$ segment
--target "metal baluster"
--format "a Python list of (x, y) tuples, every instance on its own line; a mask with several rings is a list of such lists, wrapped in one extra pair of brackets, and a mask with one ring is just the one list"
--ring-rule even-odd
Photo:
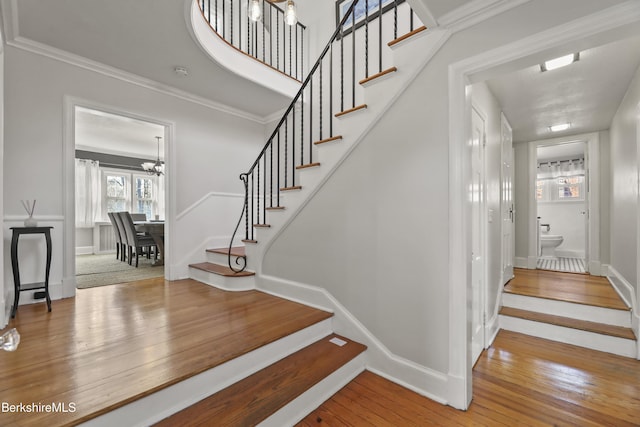
[(330, 71), (329, 80), (329, 128), (329, 137), (333, 137), (333, 42), (330, 48), (329, 73)]
[(273, 65), (273, 10), (273, 6), (270, 6), (269, 13), (269, 18), (270, 28), (269, 32), (270, 38), (270, 59), (269, 63), (272, 67)]
[(262, 5), (262, 55), (262, 59), (264, 63), (265, 61), (265, 26), (264, 24), (266, 15), (265, 14), (265, 4), (264, 0), (263, 0)]
[(292, 73), (292, 26), (289, 26), (289, 75), (293, 74)]
[(313, 83), (313, 79), (312, 77), (309, 84), (310, 88), (310, 92), (309, 113), (310, 117), (309, 122), (309, 137), (310, 141), (309, 156), (309, 164), (313, 163), (312, 157), (312, 153), (311, 146), (313, 138)]
[(253, 224), (262, 224), (261, 220), (260, 219), (260, 170), (260, 163), (258, 160), (257, 167), (257, 185), (256, 200), (257, 204), (256, 215), (256, 220), (254, 220)]
[(383, 17), (382, 8), (382, 0), (378, 0), (379, 5), (378, 10), (378, 18), (379, 44), (379, 72), (382, 72), (382, 21)]
[(233, 21), (234, 23), (233, 16), (233, 6), (234, 2), (235, 1), (231, 0), (230, 5), (230, 42), (233, 47), (233, 40), (234, 36), (233, 31)]
[(266, 217), (266, 209), (267, 205), (266, 198), (267, 187), (266, 180), (266, 169), (267, 171), (266, 155), (263, 155), (263, 208), (262, 216), (263, 220), (263, 224), (267, 224)]
[(254, 57), (257, 58), (258, 58), (258, 30), (257, 25), (258, 25), (257, 21), (255, 21), (253, 26), (254, 30), (254, 49), (253, 47)]
[(218, 0), (215, 0), (215, 24), (214, 28), (218, 31)]
[(248, 203), (249, 199), (248, 190), (248, 178), (245, 174), (244, 176), (245, 198), (245, 209), (244, 213), (245, 219), (245, 239), (249, 240), (250, 236), (249, 235), (249, 218)]
[(251, 176), (251, 222), (250, 220), (251, 228), (251, 240), (254, 240), (254, 229), (253, 224), (255, 224), (254, 219), (254, 209), (255, 205), (254, 200), (254, 187), (255, 189), (254, 182), (254, 177), (255, 175), (252, 171)]
[(287, 174), (288, 170), (288, 163), (287, 159), (288, 153), (288, 116), (285, 120), (285, 134), (284, 151), (285, 149), (284, 156), (284, 185), (286, 189), (288, 186), (288, 178)]
[(410, 18), (410, 32), (414, 30), (414, 13), (410, 6), (409, 8)]
[(340, 29), (340, 42), (341, 46), (340, 53), (340, 67), (341, 71), (340, 88), (340, 104), (341, 106), (340, 111), (344, 111), (344, 39), (343, 26)]
[[(319, 140), (323, 140), (323, 128), (322, 130), (323, 124), (323, 84), (323, 60), (321, 60), (319, 71)], [(310, 139), (310, 150), (311, 152), (312, 142)]]
[(300, 164), (303, 165), (304, 163), (304, 93), (302, 93), (300, 98), (301, 112), (300, 136), (300, 142), (301, 146), (300, 155)]
[(397, 0), (394, 0), (394, 40), (398, 38), (398, 26)]
[[(208, 17), (207, 19), (210, 24), (211, 22), (211, 0), (208, 0), (208, 8), (207, 6)], [(203, 4), (204, 6), (204, 2), (203, 0)]]
[[(369, 24), (368, 9), (368, 0), (365, 0), (365, 78), (369, 78), (368, 65), (368, 53), (369, 35), (368, 22)], [(354, 39), (355, 37), (355, 30), (353, 33)]]
[(292, 177), (291, 182), (292, 180), (292, 186), (295, 186), (296, 173), (295, 162), (295, 138), (296, 140), (295, 128), (296, 127), (295, 120), (296, 114), (295, 109), (295, 105), (292, 111), (292, 135), (291, 158), (291, 165)]
[(279, 28), (280, 30), (279, 22), (280, 24), (279, 15), (279, 10), (276, 14), (276, 26), (277, 30), (276, 35), (276, 50), (277, 48), (276, 55), (276, 64), (277, 64), (276, 68), (280, 70), (280, 64), (279, 55), (280, 51), (279, 34)]
[(222, 38), (225, 39), (226, 39), (225, 31), (226, 29), (226, 18), (225, 7), (226, 1), (224, 0), (222, 0)]
[[(298, 59), (297, 61), (298, 54), (297, 56), (298, 48), (298, 27), (296, 24), (295, 33), (295, 46), (296, 60), (294, 61), (295, 63), (295, 77), (297, 80), (298, 76)], [(294, 73), (290, 73), (291, 75)]]
[(273, 207), (273, 140), (269, 140), (270, 148), (270, 198), (269, 196), (270, 202), (270, 207)]
[(280, 129), (278, 129), (277, 136), (277, 183), (276, 187), (277, 187), (277, 201), (276, 205), (280, 207), (280, 197), (279, 199), (280, 193), (280, 163), (281, 159), (280, 154)]
[(304, 34), (305, 28), (301, 26), (301, 38), (302, 38), (301, 42), (300, 59), (300, 63), (301, 79), (305, 78), (304, 71)]
[[(356, 55), (356, 42), (355, 44), (356, 39), (355, 18), (355, 8), (352, 12), (352, 29), (351, 33), (352, 41), (352, 108), (355, 108), (355, 90), (356, 80), (355, 75), (356, 61), (355, 63)], [(357, 2), (360, 0), (353, 0)]]

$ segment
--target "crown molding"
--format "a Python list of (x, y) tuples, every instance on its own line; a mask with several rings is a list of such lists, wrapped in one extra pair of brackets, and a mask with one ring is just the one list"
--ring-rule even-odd
[(2, 0), (1, 9), (5, 40), (6, 45), (46, 57), (132, 84), (221, 112), (262, 124), (268, 123), (269, 117), (262, 117), (182, 90), (93, 60), (41, 43), (19, 35), (18, 14), (17, 0)]
[(528, 2), (529, 0), (474, 0), (444, 15), (438, 19), (438, 24), (449, 29), (453, 32), (461, 31), (487, 19)]

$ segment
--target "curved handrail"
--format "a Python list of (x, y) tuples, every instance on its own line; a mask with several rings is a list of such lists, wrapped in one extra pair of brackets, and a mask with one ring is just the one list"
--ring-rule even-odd
[(233, 0), (195, 0), (204, 19), (212, 30), (226, 43), (238, 51), (279, 72), (299, 82), (304, 74), (304, 47), (306, 26), (298, 22), (294, 26), (286, 25), (284, 11), (277, 6), (265, 0), (260, 0), (262, 11), (260, 22), (251, 20), (247, 12), (251, 1)]
[[(242, 272), (246, 267), (246, 257), (237, 258), (235, 264), (242, 266), (237, 270), (232, 263), (231, 249), (243, 219), (245, 223), (245, 242), (254, 242), (254, 227), (266, 226), (266, 211), (272, 209), (281, 209), (280, 192), (301, 188), (296, 183), (295, 170), (319, 165), (313, 162), (313, 148), (315, 144), (335, 139), (333, 131), (334, 107), (340, 112), (345, 112), (345, 101), (351, 101), (346, 109), (356, 109), (356, 68), (369, 80), (370, 62), (374, 63), (375, 75), (382, 75), (390, 70), (383, 72), (384, 54), (382, 42), (384, 29), (384, 37), (397, 38), (398, 30), (398, 5), (405, 0), (393, 0), (383, 8), (383, 0), (354, 0), (344, 12), (343, 16), (331, 37), (264, 146), (247, 172), (239, 174), (245, 190), (245, 203), (229, 244), (228, 265), (234, 272)], [(384, 27), (382, 22), (384, 13), (393, 10), (392, 26)], [(414, 13), (409, 6), (408, 26), (411, 32), (414, 28)], [(334, 60), (334, 50), (339, 50), (339, 62)], [(370, 28), (378, 33), (377, 37), (370, 37)], [(374, 49), (369, 49), (370, 38), (375, 42)], [(345, 64), (345, 54), (350, 60), (351, 64)], [(328, 72), (328, 91), (322, 89), (326, 86)], [(339, 86), (339, 96), (333, 97)], [(357, 45), (360, 56), (356, 60)], [(323, 127), (328, 120), (328, 131)], [(349, 93), (345, 96), (345, 84)]]

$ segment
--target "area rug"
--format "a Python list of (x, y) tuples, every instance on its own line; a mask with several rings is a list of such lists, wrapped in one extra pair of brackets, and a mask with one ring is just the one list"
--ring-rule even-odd
[(164, 277), (164, 266), (152, 266), (153, 259), (146, 259), (146, 257), (139, 257), (139, 267), (131, 266), (126, 262), (122, 262), (116, 259), (115, 254), (105, 254), (101, 255), (84, 255), (76, 257), (76, 288), (81, 289), (102, 286), (113, 284), (124, 283), (151, 278)]
[(579, 258), (572, 258), (560, 257), (556, 259), (537, 259), (537, 268), (539, 269), (557, 271), (561, 272), (584, 273), (586, 272), (585, 267), (585, 263), (583, 259)]

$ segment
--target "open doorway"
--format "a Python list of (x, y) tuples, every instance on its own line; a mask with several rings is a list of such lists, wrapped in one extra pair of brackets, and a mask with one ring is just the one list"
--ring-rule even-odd
[[(164, 140), (167, 133), (165, 126), (147, 121), (82, 106), (74, 106), (74, 182), (76, 287), (81, 289), (156, 277), (164, 277), (163, 233), (158, 233), (159, 227), (163, 227), (165, 216)], [(133, 239), (126, 229), (129, 225), (126, 220), (118, 225), (115, 216), (126, 212), (133, 221)], [(149, 226), (155, 230), (156, 236), (147, 235)]]
[(586, 143), (582, 141), (537, 146), (536, 153), (536, 191), (537, 227), (537, 269), (576, 273), (585, 273), (588, 269), (587, 260), (589, 231), (588, 217), (589, 207), (587, 180), (588, 172), (586, 158)]

